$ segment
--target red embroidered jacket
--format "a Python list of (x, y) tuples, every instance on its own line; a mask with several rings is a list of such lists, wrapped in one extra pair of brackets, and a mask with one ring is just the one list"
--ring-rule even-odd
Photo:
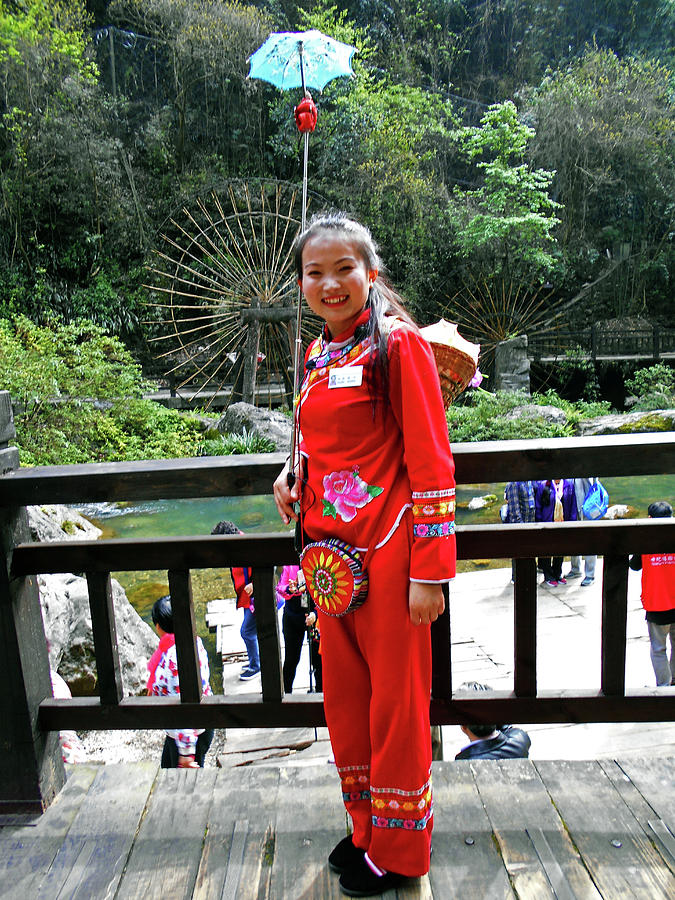
[(455, 496), (454, 469), (436, 365), (429, 343), (415, 329), (398, 320), (392, 320), (388, 343), (389, 373), (389, 404), (373, 404), (368, 388), (372, 372), (370, 339), (363, 333), (368, 311), (362, 314), (351, 333), (329, 342), (324, 335), (315, 341), (308, 350), (299, 401), (300, 450), (306, 459), (307, 482), (303, 490), (301, 507), (304, 529), (312, 540), (335, 536), (363, 550), (383, 545), (393, 533), (407, 509), (412, 509), (413, 533), (410, 580), (436, 583), (454, 578), (456, 557), (454, 526)]

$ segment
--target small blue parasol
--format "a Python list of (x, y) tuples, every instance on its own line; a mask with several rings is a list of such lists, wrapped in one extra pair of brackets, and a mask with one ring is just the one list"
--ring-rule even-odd
[(328, 82), (337, 77), (352, 75), (351, 60), (356, 48), (333, 39), (316, 29), (305, 32), (285, 32), (273, 33), (249, 59), (250, 66), (249, 77), (264, 80), (283, 90), (301, 87), (322, 90)]
[[(281, 89), (302, 88), (303, 99), (295, 111), (297, 125), (304, 137), (301, 230), (305, 231), (306, 223), (308, 151), (310, 134), (316, 123), (316, 108), (308, 93), (308, 87), (321, 91), (328, 82), (338, 77), (352, 75), (351, 60), (357, 48), (338, 41), (317, 30), (303, 32), (285, 32), (273, 33), (249, 59), (250, 68), (248, 77), (266, 81)], [(302, 356), (301, 326), (302, 304), (299, 292), (297, 315), (294, 362), (294, 380), (293, 397), (297, 395), (299, 383), (299, 367)], [(292, 432), (289, 480), (291, 487), (294, 480), (293, 469), (296, 461), (297, 437), (295, 426)]]

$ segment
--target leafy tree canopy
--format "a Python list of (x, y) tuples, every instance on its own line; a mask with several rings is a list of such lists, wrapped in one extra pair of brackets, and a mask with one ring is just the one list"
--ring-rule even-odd
[(98, 72), (88, 55), (85, 31), (90, 21), (83, 0), (25, 0), (11, 3), (0, 0), (0, 64), (10, 59), (19, 64), (25, 64), (28, 48), (40, 52), (42, 66), (57, 66), (63, 69), (64, 63), (88, 80), (95, 81)]
[(586, 54), (563, 70), (550, 73), (538, 88), (524, 95), (527, 110), (537, 127), (532, 142), (533, 158), (555, 168), (554, 191), (562, 205), (560, 237), (580, 281), (590, 281), (606, 275), (596, 294), (605, 299), (607, 311), (617, 315), (659, 310), (659, 297), (666, 296), (675, 258), (672, 235), (675, 224), (675, 146), (672, 137), (675, 130), (672, 71), (651, 59), (621, 58), (611, 51), (588, 48)]
[(18, 405), (16, 428), (21, 461), (25, 465), (54, 465), (107, 460), (145, 459), (196, 455), (200, 439), (200, 429), (196, 420), (183, 417), (141, 397), (143, 382), (140, 368), (119, 341), (106, 335), (102, 329), (84, 321), (53, 328), (37, 326), (24, 316), (11, 321), (0, 319), (0, 382)]
[(482, 185), (474, 191), (456, 186), (454, 190), (455, 207), (450, 211), (461, 253), (466, 257), (476, 256), (485, 275), (509, 274), (539, 282), (554, 269), (557, 263), (552, 232), (559, 221), (555, 214), (560, 207), (549, 195), (554, 172), (532, 168), (525, 159), (528, 145), (535, 131), (520, 120), (515, 105), (508, 101), (491, 107), (482, 118), (479, 126), (461, 128), (455, 133), (460, 150), (475, 166), (482, 179)]

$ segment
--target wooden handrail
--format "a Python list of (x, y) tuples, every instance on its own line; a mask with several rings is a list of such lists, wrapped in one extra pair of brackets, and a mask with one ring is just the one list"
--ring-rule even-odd
[(675, 330), (662, 327), (654, 323), (641, 327), (614, 332), (606, 331), (596, 324), (584, 329), (553, 329), (547, 332), (528, 335), (528, 355), (536, 359), (552, 356), (557, 357), (563, 356), (567, 350), (580, 352), (583, 358), (594, 359), (604, 359), (633, 357), (657, 360), (665, 353), (671, 357), (675, 356)]
[[(284, 453), (254, 455), (22, 468), (0, 477), (0, 506), (141, 500), (268, 494), (287, 457)], [(658, 433), (452, 444), (457, 484), (549, 478), (552, 473), (566, 477), (584, 477), (591, 473), (599, 477), (662, 474), (671, 473), (675, 467), (675, 432)]]
[[(134, 571), (176, 568), (182, 569), (245, 566), (265, 568), (297, 562), (292, 534), (247, 534), (131, 539), (114, 539), (102, 541), (73, 541), (19, 544), (14, 551), (11, 568), (12, 577), (43, 573)], [(459, 559), (485, 558), (487, 550), (492, 559), (518, 559), (542, 556), (597, 553), (607, 555), (670, 551), (675, 545), (675, 519), (517, 524), (511, 525), (470, 525), (457, 527)]]
[[(292, 536), (273, 534), (76, 542), (18, 545), (13, 554), (11, 578), (37, 574), (86, 570), (90, 589), (90, 601), (100, 679), (100, 697), (68, 701), (43, 700), (38, 718), (43, 729), (88, 728), (170, 727), (176, 724), (227, 727), (324, 724), (321, 699), (284, 699), (280, 667), (281, 659), (273, 580), (274, 567), (296, 560)], [(669, 696), (649, 693), (634, 697), (625, 696), (627, 565), (628, 553), (669, 549), (675, 546), (675, 520), (557, 523), (504, 526), (467, 526), (458, 528), (458, 558), (475, 558), (479, 551), (517, 559), (514, 612), (514, 692), (490, 695), (501, 715), (496, 720), (551, 721), (564, 709), (564, 721), (605, 721), (630, 717), (636, 720), (675, 720), (675, 705)], [(600, 659), (601, 691), (596, 694), (562, 694), (543, 702), (536, 688), (536, 556), (583, 552), (604, 553), (602, 635)], [(195, 625), (190, 593), (190, 568), (252, 565), (262, 669), (262, 696), (204, 698), (202, 702), (195, 646)], [(109, 618), (109, 571), (149, 569), (167, 569), (172, 595), (176, 597), (176, 620), (179, 675), (184, 686), (177, 706), (164, 698), (124, 699), (121, 695), (114, 631)], [(431, 710), (433, 722), (446, 724), (479, 721), (495, 716), (491, 702), (468, 713), (452, 691), (449, 609), (433, 626), (434, 663)], [(509, 705), (518, 700), (523, 713), (518, 716)]]

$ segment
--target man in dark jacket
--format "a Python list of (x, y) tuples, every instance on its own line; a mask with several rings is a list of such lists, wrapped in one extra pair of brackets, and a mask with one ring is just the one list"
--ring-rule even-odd
[[(455, 760), (466, 759), (489, 759), (528, 758), (531, 741), (529, 735), (523, 730), (512, 725), (482, 724), (474, 724), (460, 726), (471, 742), (455, 756)], [(466, 682), (460, 686), (460, 690), (491, 691), (490, 686), (474, 682)]]
[(531, 741), (529, 735), (523, 730), (515, 726), (505, 725), (499, 728), (495, 725), (474, 725), (470, 726), (460, 726), (471, 742), (455, 756), (455, 760), (466, 759), (487, 759), (528, 758)]

